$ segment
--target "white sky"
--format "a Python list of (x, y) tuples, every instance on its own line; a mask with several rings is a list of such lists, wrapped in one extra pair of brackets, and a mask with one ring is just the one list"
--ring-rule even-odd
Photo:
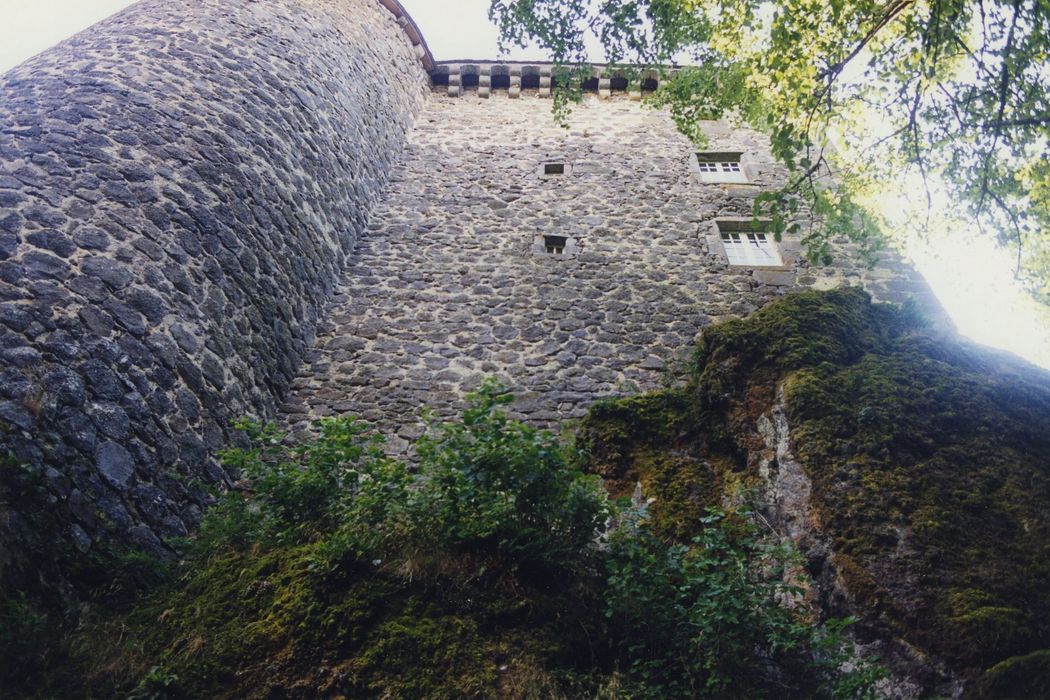
[[(1050, 369), (1050, 313), (1018, 290), (1011, 280), (1009, 257), (985, 242), (964, 242), (955, 235), (926, 247), (912, 250), (920, 268), (945, 305), (961, 332), (981, 342), (1010, 350)], [(0, 72), (5, 71), (44, 49), (131, 4), (134, 0), (0, 0)], [(488, 0), (401, 0), (419, 26), (437, 60), (496, 58), (497, 31), (487, 18)], [(508, 57), (519, 60), (536, 60), (544, 58), (539, 49), (516, 50)], [(592, 51), (594, 60), (601, 60), (600, 55)]]
[[(477, 59), (496, 58), (498, 29), (487, 19), (489, 0), (400, 0), (402, 4), (421, 30), (436, 60)], [(546, 57), (536, 48), (529, 50), (516, 49), (507, 57), (512, 60), (542, 60)]]
[(3, 72), (60, 41), (126, 7), (133, 4), (133, 0), (0, 0), (0, 72)]

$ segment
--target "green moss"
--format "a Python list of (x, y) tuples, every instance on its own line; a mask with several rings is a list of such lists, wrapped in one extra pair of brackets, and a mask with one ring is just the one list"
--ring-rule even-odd
[(501, 656), (496, 640), (489, 638), (480, 630), (477, 617), (449, 613), (424, 596), (417, 595), (410, 598), (397, 615), (383, 621), (369, 636), (362, 654), (346, 666), (346, 670), (355, 676), (369, 679), (365, 684), (368, 690), (396, 697), (459, 698), (482, 696), (496, 685), (499, 674), (497, 661)]
[[(85, 692), (106, 696), (130, 692), (153, 664), (153, 674), (168, 680), (166, 691), (172, 697), (253, 698), (289, 693), (312, 696), (456, 698), (485, 696), (502, 683), (513, 683), (514, 677), (541, 677), (542, 663), (575, 643), (577, 633), (547, 614), (574, 608), (559, 592), (546, 594), (546, 612), (530, 604), (531, 592), (518, 580), (516, 598), (488, 580), (465, 586), (458, 574), (450, 579), (433, 573), (418, 582), (382, 568), (336, 572), (318, 569), (317, 544), (224, 554), (215, 557), (168, 588), (156, 592), (129, 614), (100, 620), (85, 628), (74, 645), (81, 652), (65, 678), (54, 680), (50, 694), (81, 698)], [(471, 562), (444, 561), (448, 569), (471, 568)], [(519, 614), (521, 599), (535, 617)]]
[[(663, 495), (665, 532), (678, 535), (695, 515), (694, 501), (681, 495), (715, 490), (756, 480), (754, 456), (766, 449), (755, 422), (770, 409), (783, 386), (795, 453), (812, 483), (812, 503), (822, 529), (830, 538), (840, 579), (861, 610), (966, 675), (1033, 649), (1050, 634), (1050, 381), (1037, 369), (927, 335), (911, 315), (894, 307), (872, 304), (864, 292), (855, 289), (790, 295), (746, 318), (707, 328), (675, 415), (657, 421), (674, 431), (652, 430), (650, 406), (661, 394), (618, 405), (611, 422), (607, 406), (590, 417), (596, 469), (641, 479), (648, 489)], [(717, 465), (712, 478), (697, 480), (697, 464)]]
[(654, 531), (671, 539), (685, 540), (697, 533), (700, 520), (707, 508), (719, 504), (724, 488), (721, 471), (716, 460), (698, 457), (704, 450), (704, 432), (698, 429), (691, 398), (682, 390), (666, 390), (638, 396), (603, 400), (594, 404), (581, 426), (580, 441), (589, 455), (588, 470), (602, 475), (608, 490), (615, 496), (631, 496), (637, 483), (641, 483), (645, 498), (653, 500), (650, 510)]
[(731, 321), (706, 329), (695, 357), (695, 368), (700, 370), (700, 382), (710, 381), (715, 375), (731, 370), (753, 370), (756, 366), (769, 365), (783, 371), (825, 363), (842, 364), (851, 362), (883, 343), (887, 338), (913, 325), (913, 319), (897, 314), (888, 307), (873, 307), (864, 291), (854, 288), (823, 292), (806, 292), (789, 295), (743, 319)]
[[(922, 616), (925, 624), (912, 630), (904, 619), (899, 621), (911, 638), (963, 665), (990, 663), (1023, 649), (1035, 630), (1046, 635), (1050, 601), (1045, 583), (1050, 581), (1050, 565), (1046, 556), (1050, 535), (1045, 512), (1050, 499), (1050, 482), (1045, 465), (1050, 449), (1050, 397), (1028, 387), (925, 355), (907, 338), (901, 338), (843, 367), (801, 370), (785, 388), (798, 452), (815, 484), (814, 495), (827, 530), (835, 536), (837, 547), (865, 564), (893, 597), (909, 599), (911, 615)], [(1003, 601), (1024, 601), (1023, 609), (1001, 604), (952, 612), (951, 591), (962, 586), (983, 590)]]
[(981, 676), (967, 695), (972, 698), (1006, 700), (1035, 700), (1046, 697), (1047, 688), (1050, 688), (1050, 649), (1042, 649), (1025, 655), (1012, 657), (997, 664)]

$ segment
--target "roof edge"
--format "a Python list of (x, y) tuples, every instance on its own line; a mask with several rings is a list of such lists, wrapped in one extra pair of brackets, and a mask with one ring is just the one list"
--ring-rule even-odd
[(380, 4), (393, 14), (395, 18), (416, 49), (418, 55), (424, 67), (428, 72), (434, 70), (435, 64), (433, 56), (418, 26), (398, 0), (377, 0)]

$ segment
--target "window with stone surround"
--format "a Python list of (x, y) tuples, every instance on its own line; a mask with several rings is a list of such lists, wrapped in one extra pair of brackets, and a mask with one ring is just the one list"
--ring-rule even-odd
[(696, 159), (695, 168), (703, 182), (718, 183), (749, 183), (745, 168), (741, 162), (742, 152), (699, 152), (694, 155)]
[(572, 174), (573, 168), (571, 162), (551, 160), (553, 161), (545, 161), (539, 164), (538, 171), (539, 177), (545, 179), (567, 177)]
[(750, 267), (782, 267), (784, 262), (772, 234), (761, 230), (757, 230), (753, 220), (725, 220), (716, 222), (723, 249), (730, 265)]
[(544, 245), (546, 254), (562, 255), (564, 254), (567, 241), (567, 237), (554, 235), (544, 235)]

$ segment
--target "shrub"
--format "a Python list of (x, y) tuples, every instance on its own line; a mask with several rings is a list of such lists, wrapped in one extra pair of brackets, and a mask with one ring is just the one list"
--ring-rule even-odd
[(424, 533), (435, 534), (447, 545), (486, 550), (520, 560), (566, 565), (591, 548), (611, 511), (598, 477), (584, 474), (573, 467), (577, 455), (553, 435), (508, 418), (499, 408), (513, 399), (499, 384), (488, 379), (471, 399), (460, 423), (447, 423), (435, 426), (416, 443), (420, 460), (419, 484), (412, 511)]
[(470, 394), (460, 422), (430, 423), (427, 433), (417, 441), (418, 464), (413, 467), (382, 455), (380, 439), (367, 435), (362, 424), (348, 417), (319, 420), (317, 438), (299, 447), (289, 447), (277, 429), (244, 421), (238, 426), (247, 433), (249, 446), (223, 451), (224, 464), (242, 473), (250, 483), (249, 492), (231, 492), (206, 516), (194, 550), (203, 553), (218, 546), (243, 548), (255, 541), (265, 544), (293, 544), (323, 539), (330, 557), (372, 558), (423, 549), (451, 549), (492, 554), (523, 562), (569, 565), (592, 546), (610, 511), (599, 477), (584, 474), (572, 466), (577, 456), (553, 435), (508, 418), (499, 408), (513, 399), (497, 382), (487, 379), (476, 393)]
[(688, 543), (666, 543), (648, 531), (644, 509), (626, 515), (625, 525), (610, 538), (606, 611), (621, 667), (630, 683), (632, 697), (669, 698), (718, 697), (767, 697), (785, 694), (813, 697), (863, 697), (877, 676), (862, 662), (854, 673), (841, 674), (838, 667), (849, 657), (843, 651), (841, 631), (849, 621), (832, 620), (822, 626), (815, 623), (799, 605), (802, 588), (789, 572), (797, 569), (797, 554), (788, 546), (762, 536), (744, 510), (731, 515), (710, 508), (700, 533)]

